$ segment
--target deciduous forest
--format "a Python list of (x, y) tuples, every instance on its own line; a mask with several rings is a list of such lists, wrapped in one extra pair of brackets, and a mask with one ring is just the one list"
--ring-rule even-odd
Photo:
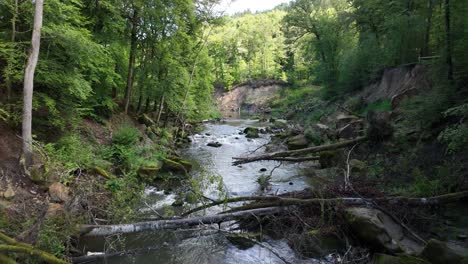
[(468, 42), (468, 2), (463, 0), (291, 0), (265, 11), (234, 12), (217, 0), (0, 0), (0, 263), (314, 263), (414, 263), (423, 264), (466, 263), (468, 258)]

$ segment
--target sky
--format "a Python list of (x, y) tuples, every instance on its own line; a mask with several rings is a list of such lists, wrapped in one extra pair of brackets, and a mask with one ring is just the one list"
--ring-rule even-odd
[[(240, 12), (250, 9), (252, 12), (268, 10), (272, 9), (278, 5), (282, 3), (286, 3), (292, 0), (233, 0), (235, 1), (229, 0), (222, 0), (222, 3), (220, 7), (221, 10), (226, 10), (226, 13), (231, 15)], [(229, 5), (230, 1), (232, 3)]]

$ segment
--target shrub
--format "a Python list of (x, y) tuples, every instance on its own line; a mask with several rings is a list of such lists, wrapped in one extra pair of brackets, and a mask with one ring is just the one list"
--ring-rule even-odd
[(138, 129), (129, 125), (124, 125), (116, 130), (112, 138), (112, 142), (117, 145), (127, 146), (131, 146), (137, 143), (139, 139), (140, 135), (140, 133)]

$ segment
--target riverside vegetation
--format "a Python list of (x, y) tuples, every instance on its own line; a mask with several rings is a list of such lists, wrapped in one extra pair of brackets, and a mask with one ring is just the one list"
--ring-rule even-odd
[[(228, 16), (216, 10), (217, 0), (171, 1), (153, 0), (43, 1), (37, 1), (5, 0), (0, 6), (0, 263), (78, 263), (84, 253), (76, 249), (81, 235), (108, 235), (152, 229), (176, 228), (237, 220), (243, 235), (227, 234), (229, 240), (253, 245), (260, 244), (264, 235), (286, 239), (296, 253), (305, 258), (328, 258), (343, 263), (466, 263), (466, 209), (468, 158), (468, 67), (466, 23), (467, 1), (445, 0), (344, 1), (295, 0), (269, 11), (255, 14), (249, 12)], [(203, 120), (219, 120), (221, 116), (212, 95), (232, 92), (241, 84), (253, 89), (270, 82), (281, 84), (282, 88), (272, 94), (267, 107), (259, 107), (259, 117), (271, 123), (266, 129), (246, 128), (248, 138), (258, 138), (261, 133), (272, 133), (272, 142), (265, 146), (265, 153), (233, 157), (235, 166), (267, 159), (279, 166), (289, 162), (309, 164), (311, 177), (319, 182), (314, 189), (280, 195), (227, 197), (221, 179), (216, 177), (190, 178), (190, 171), (198, 166), (181, 158), (180, 147), (191, 142), (189, 135), (198, 131)], [(250, 202), (217, 215), (174, 219), (175, 209), (184, 203), (179, 200), (154, 221), (146, 222), (138, 210), (147, 185), (155, 185), (169, 192), (180, 187), (189, 189), (191, 204), (182, 217), (216, 206), (242, 202)], [(222, 195), (216, 200), (206, 202), (204, 181), (217, 184)], [(272, 175), (257, 179), (262, 191), (269, 188)], [(32, 99), (28, 95), (31, 75), (35, 79)], [(122, 249), (114, 244), (107, 253), (112, 254)], [(288, 124), (275, 120), (286, 117)], [(27, 136), (28, 124), (33, 134)]]

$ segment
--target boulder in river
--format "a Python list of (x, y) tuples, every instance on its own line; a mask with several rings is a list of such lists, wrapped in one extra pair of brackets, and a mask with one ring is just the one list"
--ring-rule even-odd
[(206, 145), (210, 147), (218, 148), (222, 146), (222, 144), (218, 142), (210, 142)]
[(259, 135), (259, 130), (256, 128), (250, 127), (248, 127), (244, 129), (243, 133), (246, 134), (246, 138), (257, 138), (261, 137)]
[(288, 139), (286, 143), (288, 147), (289, 150), (293, 150), (302, 149), (308, 147), (309, 142), (303, 134), (301, 134)]
[(244, 250), (248, 249), (252, 247), (256, 244), (256, 240), (260, 238), (261, 236), (260, 234), (240, 233), (236, 233), (232, 234), (228, 234), (226, 235), (226, 239), (239, 249)]
[(403, 253), (411, 255), (419, 254), (423, 248), (419, 243), (405, 235), (401, 226), (392, 219), (391, 217), (379, 210), (371, 208), (352, 207), (346, 209), (346, 218), (354, 234), (362, 241), (374, 249), (391, 253)]

